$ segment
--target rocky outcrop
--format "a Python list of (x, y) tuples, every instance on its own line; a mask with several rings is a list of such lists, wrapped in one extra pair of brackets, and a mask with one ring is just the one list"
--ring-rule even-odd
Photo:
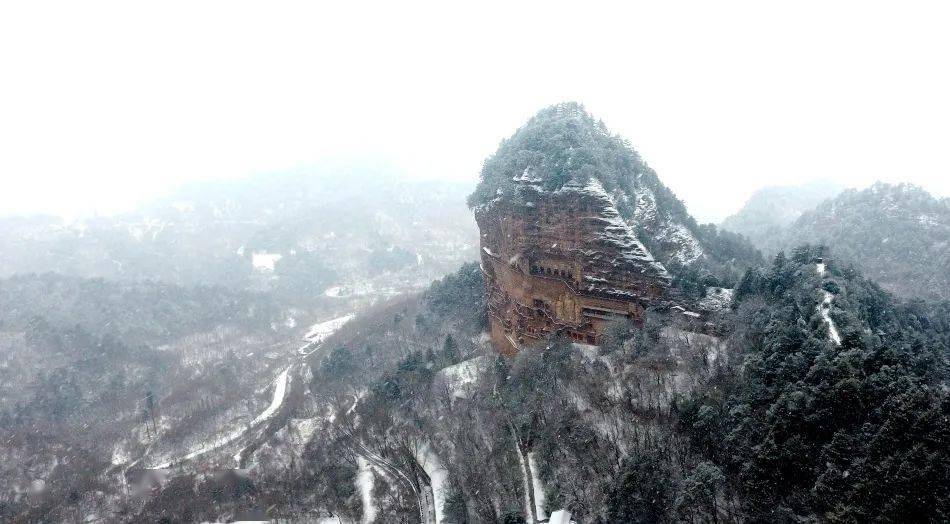
[(605, 327), (615, 320), (640, 320), (648, 307), (666, 309), (697, 317), (695, 300), (687, 300), (676, 290), (670, 268), (680, 269), (707, 260), (707, 250), (697, 237), (695, 224), (682, 205), (622, 139), (609, 134), (603, 124), (595, 121), (577, 104), (562, 104), (542, 111), (501, 145), (498, 152), (486, 161), (480, 184), (470, 200), (481, 235), (481, 263), (487, 284), (493, 343), (501, 352), (514, 353), (521, 347), (545, 340), (550, 335), (563, 334), (580, 343), (599, 344)]
[(605, 326), (611, 321), (640, 318), (648, 306), (671, 306), (677, 301), (670, 287), (670, 274), (640, 241), (633, 227), (618, 211), (615, 199), (594, 176), (583, 181), (573, 180), (554, 191), (546, 190), (529, 166), (515, 179), (517, 199), (498, 198), (475, 207), (475, 218), (481, 232), (482, 264), (488, 288), (488, 305), (494, 346), (503, 352), (510, 353), (556, 333), (567, 335), (577, 342), (597, 344)]
[(476, 219), (481, 233), (482, 263), (488, 287), (490, 316), (494, 346), (507, 353), (515, 352), (522, 345), (541, 340), (554, 333), (562, 333), (579, 342), (596, 344), (605, 325), (612, 320), (627, 318), (639, 319), (647, 306), (670, 300), (670, 275), (638, 239), (634, 230), (620, 214), (612, 198), (595, 177), (583, 182), (571, 182), (556, 191), (545, 191), (531, 176), (529, 168), (519, 180), (522, 203), (511, 203), (500, 200), (476, 208)]

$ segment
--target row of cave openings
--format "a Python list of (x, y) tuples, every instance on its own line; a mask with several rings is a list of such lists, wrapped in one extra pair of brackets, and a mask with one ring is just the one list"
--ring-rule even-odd
[[(597, 345), (597, 339), (595, 333), (576, 331), (562, 328), (558, 331), (568, 337), (573, 341), (579, 343), (584, 343), (593, 345)], [(525, 332), (537, 340), (545, 334), (543, 329), (529, 325), (520, 327)], [(524, 343), (524, 337), (519, 337), (519, 343)], [(507, 327), (505, 331), (511, 331)]]
[(573, 280), (573, 276), (570, 272), (566, 270), (541, 266), (530, 266), (530, 273), (533, 275), (561, 278), (566, 280), (571, 279)]

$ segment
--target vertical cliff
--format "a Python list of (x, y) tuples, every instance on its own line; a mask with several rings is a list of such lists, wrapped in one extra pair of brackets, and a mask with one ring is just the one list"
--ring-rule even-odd
[(510, 353), (554, 334), (563, 334), (579, 342), (598, 344), (604, 327), (613, 320), (639, 319), (647, 307), (688, 311), (695, 302), (675, 287), (670, 268), (702, 267), (710, 251), (700, 239), (699, 228), (684, 208), (629, 145), (587, 114), (578, 104), (555, 105), (540, 112), (500, 146), (499, 151), (485, 162), (479, 186), (469, 200), (481, 233), (481, 261), (486, 277), (493, 341), (499, 350)]

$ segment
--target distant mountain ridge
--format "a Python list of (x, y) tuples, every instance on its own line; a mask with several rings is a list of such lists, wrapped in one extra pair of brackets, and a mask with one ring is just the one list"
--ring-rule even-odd
[(935, 197), (920, 187), (910, 184), (890, 184), (879, 182), (866, 189), (850, 189), (815, 204), (811, 209), (803, 209), (795, 220), (788, 221), (792, 211), (779, 209), (778, 202), (790, 201), (803, 206), (819, 197), (823, 190), (796, 188), (767, 188), (756, 193), (742, 210), (725, 221), (722, 226), (747, 236), (767, 255), (790, 250), (802, 244), (822, 244), (828, 246), (840, 261), (850, 263), (861, 269), (867, 277), (878, 282), (884, 288), (905, 297), (938, 300), (950, 299), (950, 199)]
[(782, 236), (782, 245), (787, 247), (807, 243), (819, 243), (829, 246), (838, 258), (852, 263), (861, 268), (865, 274), (886, 289), (909, 298), (950, 299), (950, 198), (938, 199), (920, 187), (910, 184), (893, 185), (879, 182), (864, 190), (849, 190), (805, 213), (790, 226)]
[(127, 214), (68, 222), (52, 217), (0, 218), (0, 278), (21, 273), (52, 271), (72, 276), (129, 280), (150, 279), (183, 286), (220, 285), (233, 289), (276, 290), (297, 301), (323, 295), (329, 288), (339, 294), (389, 292), (382, 288), (418, 289), (475, 257), (476, 228), (464, 203), (469, 184), (449, 181), (419, 182), (407, 180), (378, 166), (352, 166), (244, 179), (191, 184)]
[(804, 213), (814, 208), (824, 200), (835, 197), (845, 189), (841, 186), (828, 180), (818, 180), (801, 185), (793, 186), (772, 186), (759, 189), (750, 197), (739, 211), (723, 220), (721, 227), (730, 231), (744, 235), (755, 245), (767, 252), (772, 252), (778, 249), (774, 245), (776, 235), (795, 221)]

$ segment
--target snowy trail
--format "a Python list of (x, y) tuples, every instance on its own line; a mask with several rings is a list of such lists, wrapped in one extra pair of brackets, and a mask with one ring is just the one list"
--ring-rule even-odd
[(533, 452), (529, 452), (527, 455), (529, 468), (531, 475), (531, 480), (535, 497), (535, 507), (538, 520), (543, 520), (547, 518), (547, 516), (544, 511), (545, 501), (545, 494), (544, 489), (538, 474), (537, 465)]
[(293, 366), (287, 366), (275, 380), (275, 388), (271, 404), (267, 409), (256, 417), (251, 423), (252, 426), (256, 425), (270, 417), (280, 408), (284, 400), (289, 378), (289, 373)]
[[(823, 301), (818, 306), (818, 312), (828, 327), (829, 333), (829, 337), (836, 345), (841, 346), (841, 337), (833, 320), (830, 315), (831, 304), (835, 295), (825, 289)], [(822, 262), (816, 264), (816, 271), (818, 275), (824, 277), (826, 272), (826, 264)]]
[(363, 511), (362, 524), (368, 524), (374, 522), (376, 518), (377, 511), (373, 497), (374, 479), (372, 468), (369, 461), (362, 456), (358, 456), (357, 461), (358, 465), (357, 486), (360, 492)]
[[(543, 511), (544, 501), (543, 487), (537, 474), (537, 468), (533, 459), (533, 452), (523, 452), (519, 447), (517, 453), (521, 467), (525, 494), (524, 506), (527, 521), (534, 523), (538, 522), (547, 518)], [(532, 506), (532, 497), (534, 503)]]
[(831, 304), (834, 298), (833, 294), (827, 291), (824, 291), (824, 298), (822, 302), (818, 307), (819, 312), (828, 327), (830, 339), (837, 345), (841, 346), (841, 338), (839, 333), (833, 320), (830, 316), (830, 310)]
[(437, 456), (428, 444), (422, 445), (416, 454), (416, 460), (430, 478), (433, 500), (435, 518), (436, 524), (441, 524), (443, 521), (443, 507), (446, 495), (446, 484), (448, 473)]
[[(348, 434), (352, 441), (358, 460), (367, 460), (369, 464), (385, 474), (389, 474), (405, 483), (416, 496), (421, 521), (425, 524), (441, 524), (447, 472), (437, 457), (426, 444), (421, 448), (414, 451), (413, 455), (416, 462), (430, 478), (431, 485), (424, 485), (420, 482), (415, 481), (399, 467), (365, 445), (353, 433)], [(357, 484), (361, 480), (358, 473)], [(435, 494), (437, 485), (439, 495)]]
[[(286, 397), (286, 392), (289, 381), (289, 374), (293, 367), (292, 365), (286, 368), (274, 381), (275, 386), (271, 404), (251, 422), (247, 430), (241, 432), (242, 434), (270, 418), (280, 409)], [(246, 448), (241, 448), (234, 456), (235, 460), (240, 467), (243, 455)]]
[[(250, 423), (247, 427), (233, 432), (200, 447), (177, 459), (172, 460), (152, 467), (156, 469), (166, 469), (175, 464), (189, 460), (224, 446), (240, 438), (249, 430), (270, 418), (279, 410), (286, 396), (286, 388), (289, 381), (289, 372), (293, 366), (287, 366), (274, 381), (275, 386), (271, 404)], [(243, 448), (235, 455), (235, 459), (239, 464)]]
[[(176, 464), (190, 460), (234, 442), (278, 413), (288, 395), (288, 387), (291, 382), (291, 373), (297, 365), (306, 362), (306, 358), (319, 349), (324, 341), (347, 322), (353, 318), (355, 314), (350, 314), (313, 325), (304, 337), (307, 344), (300, 348), (298, 358), (285, 368), (281, 372), (273, 381), (274, 391), (270, 405), (250, 422), (247, 426), (218, 438), (178, 458), (161, 463), (150, 467), (154, 469), (166, 469)], [(233, 457), (240, 467), (246, 447), (242, 447)], [(304, 349), (314, 347), (308, 353)]]
[(418, 499), (420, 512), (424, 522), (426, 522), (425, 515), (435, 515), (435, 511), (430, 504), (431, 501), (422, 496), (417, 490), (416, 483), (404, 472), (393, 464), (389, 462), (376, 453), (372, 451), (360, 442), (354, 435), (350, 434), (349, 437), (355, 439), (354, 442), (357, 453), (368, 460), (382, 471), (398, 476), (401, 480), (405, 481)]

